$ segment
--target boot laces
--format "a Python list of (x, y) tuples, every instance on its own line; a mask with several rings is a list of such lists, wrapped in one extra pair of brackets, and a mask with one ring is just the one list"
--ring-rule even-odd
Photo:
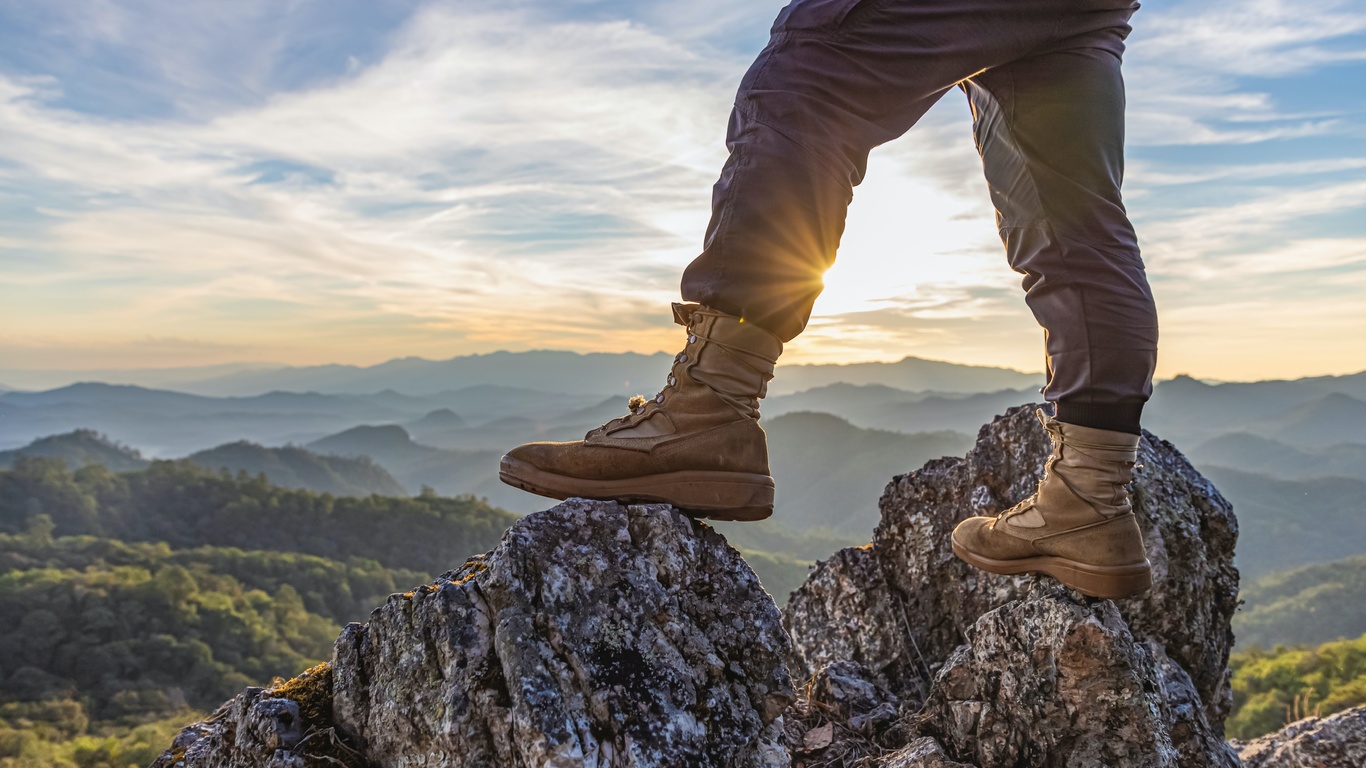
[[(647, 406), (652, 402), (659, 405), (664, 404), (670, 390), (677, 386), (678, 380), (674, 369), (681, 364), (686, 364), (690, 358), (686, 349), (674, 357), (673, 364), (667, 377), (664, 387), (651, 398), (638, 394), (628, 398), (628, 415), (614, 419), (614, 422), (623, 422), (633, 416), (640, 416), (645, 414)], [(690, 325), (688, 331), (687, 344), (689, 348), (698, 341), (698, 337)]]
[(628, 414), (611, 422), (624, 422), (632, 416), (643, 416), (651, 402), (661, 406), (665, 404), (671, 390), (678, 386), (677, 366), (686, 364), (690, 361), (689, 351), (700, 339), (731, 353), (737, 361), (758, 373), (765, 373), (746, 358), (751, 355), (762, 358), (771, 365), (776, 364), (776, 360), (771, 360), (750, 350), (746, 350), (710, 337), (700, 335), (695, 327), (696, 317), (694, 308), (675, 304), (675, 321), (686, 327), (688, 334), (685, 350), (676, 355), (664, 386), (652, 399), (638, 394), (631, 397), (628, 401)]

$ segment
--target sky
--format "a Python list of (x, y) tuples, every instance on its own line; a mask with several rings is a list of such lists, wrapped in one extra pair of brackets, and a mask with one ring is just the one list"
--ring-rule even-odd
[[(399, 357), (442, 358), (498, 350), (675, 351), (682, 341), (669, 313), (682, 269), (700, 249), (712, 186), (725, 159), (724, 128), (738, 80), (763, 44), (782, 0), (506, 0), (488, 5), (461, 0), (0, 0), (0, 384), (7, 370), (85, 370), (255, 363), (372, 364)], [(1136, 16), (1125, 65), (1128, 96), (1126, 202), (1139, 234), (1162, 322), (1158, 375), (1240, 380), (1348, 373), (1366, 369), (1366, 5), (1357, 0), (1150, 0)], [(953, 90), (908, 135), (875, 150), (851, 209), (846, 236), (808, 331), (787, 347), (789, 362), (895, 360), (907, 356), (1041, 370), (1043, 337), (1004, 258), (975, 150), (966, 100)]]

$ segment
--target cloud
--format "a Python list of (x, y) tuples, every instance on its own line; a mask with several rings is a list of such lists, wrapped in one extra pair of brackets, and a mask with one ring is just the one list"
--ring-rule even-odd
[(1166, 146), (1183, 145), (1247, 144), (1351, 133), (1361, 126), (1348, 112), (1326, 100), (1310, 115), (1278, 105), (1284, 96), (1274, 81), (1307, 75), (1324, 68), (1366, 62), (1366, 10), (1348, 0), (1216, 0), (1212, 2), (1169, 4), (1139, 12), (1126, 61), (1130, 89), (1129, 136), (1130, 145)]
[[(1353, 38), (1366, 31), (1366, 9), (1351, 0), (1217, 0), (1209, 2), (1183, 4), (1144, 20), (1147, 30), (1141, 55), (1144, 62), (1164, 61), (1170, 66), (1226, 75), (1280, 77), (1302, 73), (1329, 64), (1366, 60), (1366, 53)], [(1341, 45), (1346, 37), (1349, 45)]]
[(709, 57), (630, 22), (539, 24), (524, 11), (470, 15), (435, 5), (414, 18), (383, 60), (341, 81), (202, 120), (125, 121), (82, 114), (54, 105), (51, 93), (13, 79), (0, 80), (0, 132), (4, 140), (0, 185), (13, 190), (36, 181), (53, 190), (34, 206), (52, 219), (25, 241), (7, 237), (7, 247), (66, 255), (77, 262), (70, 271), (9, 275), (29, 287), (79, 283), (81, 291), (101, 292), (95, 277), (111, 284), (143, 279), (143, 295), (122, 316), (152, 322), (190, 313), (214, 296), (251, 297), (316, 306), (318, 312), (352, 298), (429, 324), (459, 318), (469, 326), (503, 328), (499, 341), (546, 325), (528, 314), (553, 316), (561, 326), (602, 326), (574, 310), (577, 298), (591, 292), (605, 312), (636, 305), (641, 295), (674, 295), (678, 266), (693, 252), (700, 227), (682, 236), (679, 212), (703, 210), (724, 150), (720, 142), (729, 97), (741, 63)]
[[(749, 3), (518, 0), (494, 6), (389, 0), (218, 3), (190, 0), (165, 14), (153, 0), (27, 6), (32, 40), (0, 30), (0, 279), (0, 328), (53, 345), (51, 360), (88, 354), (83, 337), (106, 339), (133, 364), (165, 358), (151, 346), (117, 341), (174, 335), (225, 344), (203, 359), (369, 362), (406, 354), (440, 356), (505, 348), (672, 349), (678, 335), (667, 314), (681, 270), (700, 245), (732, 94), (777, 9)], [(1255, 0), (1249, 3), (1157, 3), (1139, 14), (1130, 54), (1132, 183), (1129, 192), (1155, 281), (1164, 281), (1172, 307), (1265, 300), (1255, 282), (1269, 274), (1305, 287), (1319, 270), (1356, 270), (1359, 240), (1340, 219), (1362, 209), (1361, 156), (1328, 157), (1329, 148), (1279, 155), (1271, 146), (1324, 146), (1362, 129), (1361, 119), (1330, 103), (1289, 103), (1273, 80), (1356, 62), (1365, 13), (1350, 3), (1314, 0), (1298, 6)], [(952, 92), (906, 138), (876, 151), (851, 213), (848, 235), (809, 333), (793, 346), (792, 359), (925, 356), (1037, 368), (1037, 332), (1003, 259), (961, 95)], [(1238, 288), (1220, 293), (1218, 276), (1237, 269)], [(1163, 155), (1181, 146), (1209, 149), (1210, 155)], [(1320, 232), (1305, 224), (1333, 220)]]

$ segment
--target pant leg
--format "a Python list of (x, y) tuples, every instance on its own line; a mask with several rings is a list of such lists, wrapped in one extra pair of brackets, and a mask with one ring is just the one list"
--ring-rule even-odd
[(834, 262), (853, 188), (862, 180), (869, 150), (906, 132), (945, 91), (976, 72), (1016, 60), (1057, 40), (1066, 19), (1091, 6), (1116, 0), (794, 0), (778, 17), (770, 42), (743, 79), (728, 129), (729, 158), (713, 191), (713, 213), (702, 254), (684, 271), (682, 297), (747, 318), (786, 341), (800, 333), (822, 288), (822, 274)]
[(1046, 51), (979, 74), (963, 84), (973, 108), (974, 130), (1011, 267), (1025, 276), (1026, 301), (1045, 330), (1049, 377), (1044, 396), (1056, 405), (1058, 419), (1075, 424), (1137, 433), (1142, 407), (1151, 394), (1157, 342), (1156, 312), (1136, 238), (1119, 194), (1123, 170), (1124, 90), (1119, 66), (1126, 26), (1088, 31)]

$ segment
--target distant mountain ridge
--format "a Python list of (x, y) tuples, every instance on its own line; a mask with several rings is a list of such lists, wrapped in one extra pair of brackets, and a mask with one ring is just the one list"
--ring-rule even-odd
[[(139, 384), (148, 388), (172, 388), (182, 392), (213, 396), (248, 396), (277, 390), (334, 394), (367, 394), (389, 389), (408, 395), (421, 396), (481, 385), (546, 389), (547, 374), (553, 372), (555, 392), (578, 395), (647, 392), (659, 388), (668, 371), (669, 353), (577, 353), (550, 349), (524, 352), (503, 351), (437, 360), (412, 357), (396, 359), (372, 366), (332, 365), (262, 368), (255, 366), (194, 378), (157, 371), (99, 372), (86, 378)], [(839, 382), (886, 385), (910, 391), (975, 392), (1036, 387), (1042, 383), (1042, 376), (999, 367), (977, 366), (909, 357), (888, 363), (781, 365), (771, 393), (784, 394)]]
[(368, 458), (321, 455), (297, 446), (269, 448), (245, 440), (190, 454), (187, 460), (210, 469), (227, 469), (231, 471), (244, 471), (251, 475), (264, 474), (272, 484), (285, 488), (308, 490), (340, 496), (405, 496), (409, 492), (383, 467)]
[(1340, 443), (1310, 450), (1301, 449), (1279, 441), (1246, 432), (1232, 432), (1224, 434), (1185, 450), (1186, 455), (1199, 465), (1228, 467), (1282, 479), (1300, 480), (1322, 477), (1346, 477), (1366, 481), (1366, 443)]
[(1254, 580), (1272, 572), (1359, 555), (1366, 554), (1366, 515), (1362, 514), (1366, 491), (1366, 482), (1345, 477), (1332, 477), (1307, 480), (1283, 480), (1219, 466), (1204, 466), (1199, 469), (1235, 507), (1240, 527), (1237, 564), (1245, 579)]
[(94, 430), (82, 429), (68, 433), (41, 438), (20, 449), (0, 451), (0, 469), (9, 469), (22, 457), (41, 457), (62, 459), (71, 470), (91, 465), (100, 465), (117, 472), (143, 469), (151, 463), (135, 449), (112, 441)]
[(1246, 604), (1234, 620), (1235, 634), (1240, 646), (1315, 645), (1336, 640), (1356, 638), (1366, 633), (1366, 554), (1269, 574), (1242, 588), (1240, 595)]

